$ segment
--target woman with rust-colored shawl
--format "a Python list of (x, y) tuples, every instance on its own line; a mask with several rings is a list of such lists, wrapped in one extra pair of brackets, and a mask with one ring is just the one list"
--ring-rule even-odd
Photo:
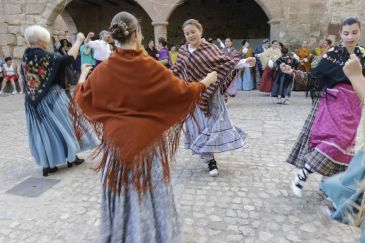
[[(118, 47), (115, 52), (92, 72), (85, 82), (78, 84), (75, 95), (75, 100), (78, 106), (78, 116), (82, 115), (91, 121), (102, 142), (99, 151), (103, 154), (99, 168), (102, 173), (102, 217), (100, 242), (178, 242), (179, 230), (175, 205), (170, 182), (170, 171), (169, 164), (175, 155), (183, 122), (194, 110), (196, 103), (200, 101), (200, 96), (207, 86), (217, 80), (217, 74), (213, 71), (200, 82), (189, 84), (175, 77), (169, 70), (152, 58), (143, 54), (140, 50), (142, 36), (137, 19), (132, 15), (126, 12), (121, 12), (114, 17), (109, 30)], [(91, 67), (84, 66), (79, 82), (84, 82)], [(76, 123), (76, 129), (81, 126)]]

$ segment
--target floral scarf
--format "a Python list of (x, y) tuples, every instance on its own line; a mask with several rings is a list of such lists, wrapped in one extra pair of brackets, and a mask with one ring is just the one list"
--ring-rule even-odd
[(55, 55), (39, 48), (27, 48), (23, 56), (21, 70), (24, 82), (26, 100), (34, 105), (35, 105), (45, 96), (52, 85), (52, 80), (54, 80), (53, 70), (55, 61)]

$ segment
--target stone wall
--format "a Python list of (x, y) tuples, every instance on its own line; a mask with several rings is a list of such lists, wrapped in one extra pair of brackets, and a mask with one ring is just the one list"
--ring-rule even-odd
[[(270, 30), (270, 36), (289, 44), (293, 47), (298, 46), (302, 39), (306, 39), (310, 41), (311, 46), (317, 45), (319, 39), (329, 37), (337, 41), (339, 40), (338, 34), (339, 24), (343, 17), (351, 15), (357, 15), (365, 25), (365, 1), (359, 0), (255, 0), (256, 3), (260, 6), (267, 17)], [(39, 24), (51, 29), (58, 15), (63, 12), (65, 6), (69, 6), (67, 9), (79, 30), (85, 31), (95, 28), (100, 28), (107, 24), (113, 13), (123, 10), (115, 8), (105, 12), (103, 16), (110, 15), (109, 19), (101, 18), (90, 6), (77, 9), (72, 9), (72, 3), (78, 0), (55, 0), (51, 1), (45, 0), (0, 0), (0, 45), (3, 50), (5, 55), (11, 55), (16, 58), (20, 58), (26, 46), (23, 33), (25, 27), (32, 24)], [(139, 11), (142, 15), (146, 24), (145, 31), (146, 38), (164, 36), (171, 30), (167, 23), (174, 21), (169, 17), (174, 16), (174, 11), (178, 12), (180, 7), (183, 8), (182, 2), (187, 2), (184, 0), (134, 0), (139, 6), (132, 8), (133, 12)], [(87, 13), (86, 16), (99, 16), (99, 18), (88, 20), (82, 16), (74, 15), (73, 11)], [(254, 0), (224, 0), (225, 4), (252, 1)], [(200, 11), (198, 16), (191, 16), (198, 18), (204, 18), (206, 11)], [(253, 16), (250, 21), (255, 24), (258, 20)], [(97, 3), (104, 4), (103, 0), (92, 0)], [(365, 31), (363, 31), (361, 41), (365, 41)], [(172, 26), (171, 32), (176, 31), (176, 27)], [(207, 26), (209, 29), (209, 22)]]

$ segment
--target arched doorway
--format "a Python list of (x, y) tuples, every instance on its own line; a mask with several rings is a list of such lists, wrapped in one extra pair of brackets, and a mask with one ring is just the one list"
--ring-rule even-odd
[(76, 25), (73, 19), (65, 9), (61, 14), (57, 16), (56, 20), (55, 20), (51, 29), (53, 36), (58, 36), (58, 39), (67, 38), (68, 40), (68, 38), (72, 41), (74, 41), (78, 32)]
[[(137, 2), (129, 0), (78, 0), (66, 1), (67, 0), (57, 3), (59, 4), (54, 3), (50, 8), (54, 8), (50, 12), (46, 23), (52, 27), (58, 15), (62, 15), (66, 12), (73, 21), (79, 32), (87, 33), (91, 31), (97, 34), (102, 30), (108, 28), (114, 15), (122, 11), (127, 11), (135, 15), (141, 22), (144, 35), (146, 40), (153, 39), (153, 28), (151, 25), (152, 20), (141, 6)], [(65, 22), (67, 22), (64, 17)]]
[(202, 23), (204, 30), (204, 37), (211, 37), (212, 39), (230, 37), (237, 41), (235, 44), (237, 48), (238, 40), (249, 39), (256, 43), (260, 39), (270, 37), (270, 25), (268, 24), (269, 18), (262, 7), (254, 0), (188, 0), (177, 6), (177, 7), (169, 18), (168, 35), (168, 40), (172, 43), (180, 44), (185, 42), (181, 28), (183, 22), (191, 17), (197, 19)]

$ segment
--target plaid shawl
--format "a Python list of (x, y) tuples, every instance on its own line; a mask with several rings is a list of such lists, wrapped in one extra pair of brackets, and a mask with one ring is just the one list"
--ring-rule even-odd
[(177, 61), (172, 70), (175, 75), (188, 82), (194, 82), (202, 80), (209, 72), (216, 71), (218, 74), (218, 82), (209, 86), (207, 90), (202, 95), (201, 101), (199, 105), (201, 109), (206, 115), (210, 115), (213, 94), (220, 88), (221, 93), (224, 93), (236, 75), (237, 71), (235, 68), (240, 59), (240, 55), (231, 58), (227, 56), (215, 45), (202, 40), (201, 44), (194, 52), (190, 53), (188, 49), (188, 44), (183, 45), (179, 50)]

